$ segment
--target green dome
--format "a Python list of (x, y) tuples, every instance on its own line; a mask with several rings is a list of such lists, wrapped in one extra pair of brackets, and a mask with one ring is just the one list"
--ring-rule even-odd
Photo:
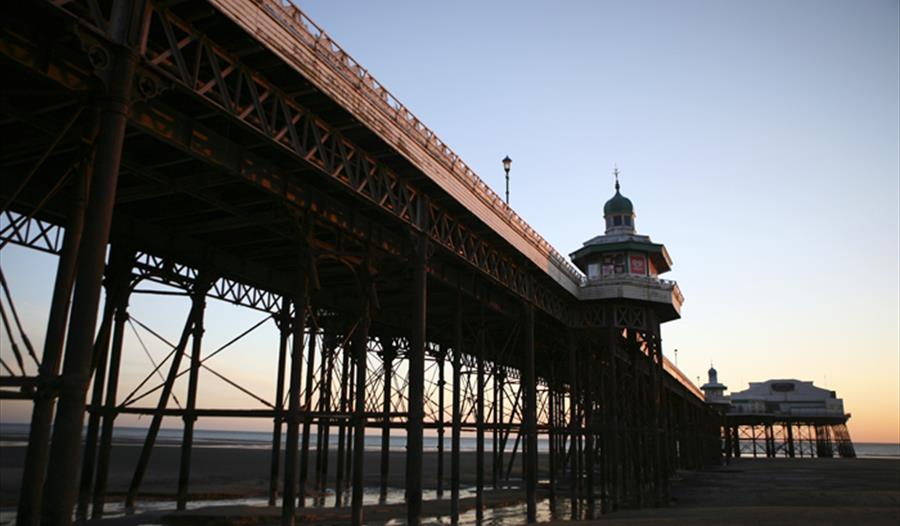
[(605, 203), (604, 208), (604, 216), (607, 216), (611, 214), (622, 214), (629, 215), (633, 214), (633, 206), (631, 201), (620, 193), (617, 188), (614, 196)]

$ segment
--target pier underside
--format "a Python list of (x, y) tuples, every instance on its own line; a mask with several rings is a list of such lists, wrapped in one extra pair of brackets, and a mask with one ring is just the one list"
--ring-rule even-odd
[[(287, 525), (328, 489), (338, 502), (348, 494), (353, 524), (364, 522), (364, 487), (371, 487), (372, 472), (365, 462), (365, 436), (381, 436), (377, 489), (386, 498), (391, 471), (390, 438), (404, 437), (405, 508), (409, 524), (419, 524), (429, 476), (452, 518), (460, 515), (460, 439), (473, 434), (476, 441), (473, 507), (479, 516), (485, 507), (485, 489), (516, 483), (530, 521), (536, 520), (538, 492), (571, 502), (571, 517), (592, 517), (623, 505), (665, 505), (673, 471), (719, 461), (719, 418), (664, 358), (659, 324), (667, 319), (654, 303), (626, 300), (581, 301), (505, 232), (512, 227), (489, 224), (428, 171), (435, 161), (391, 134), (363, 124), (365, 107), (351, 107), (322, 90), (316, 59), (302, 72), (214, 5), (206, 2), (37, 2), (1, 6), (0, 187), (0, 251), (18, 245), (56, 256), (56, 275), (30, 277), (54, 282), (41, 336), (29, 335), (19, 322), (16, 299), (29, 282), (3, 279), (4, 319), (0, 399), (30, 401), (32, 417), (18, 504), (17, 524), (69, 524), (73, 518), (104, 517), (116, 417), (142, 414), (148, 424), (124, 498), (129, 508), (141, 499), (144, 479), (163, 424), (178, 420), (182, 431), (178, 467), (171, 474), (171, 496), (181, 510), (190, 500), (195, 421), (219, 418), (262, 419), (272, 424), (266, 495)], [(270, 331), (273, 345), (245, 351), (247, 364), (267, 355), (274, 363), (265, 392), (248, 388), (217, 368), (216, 359), (256, 331)], [(143, 356), (131, 335), (166, 349), (132, 390), (120, 385), (120, 372)], [(169, 335), (147, 322), (146, 297), (165, 297), (179, 330)], [(257, 323), (238, 328), (206, 315), (210, 301), (257, 313)], [(202, 389), (215, 381), (243, 394), (245, 405), (204, 407)], [(276, 2), (233, 3), (272, 20), (291, 12)], [(435, 473), (423, 469), (423, 440), (437, 436)]]

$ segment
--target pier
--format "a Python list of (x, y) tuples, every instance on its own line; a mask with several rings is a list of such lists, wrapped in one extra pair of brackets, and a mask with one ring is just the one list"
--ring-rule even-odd
[[(268, 496), (285, 526), (295, 523), (299, 510), (325, 489), (350, 495), (352, 524), (364, 523), (364, 438), (371, 432), (382, 435), (378, 488), (387, 492), (390, 436), (405, 436), (406, 519), (413, 526), (422, 520), (424, 476), (432, 477), (455, 522), (460, 514), (460, 437), (476, 434), (475, 511), (482, 513), (486, 492), (513, 482), (526, 503), (527, 521), (535, 522), (538, 493), (570, 501), (572, 518), (592, 518), (625, 506), (664, 506), (673, 472), (720, 462), (721, 416), (703, 401), (703, 393), (664, 356), (661, 324), (679, 318), (684, 299), (677, 283), (658, 277), (673, 266), (667, 248), (636, 232), (634, 208), (615, 182), (615, 193), (570, 260), (551, 246), (397, 99), (297, 7), (273, 0), (211, 0), (204, 2), (44, 0), (0, 6), (4, 20), (0, 38), (0, 133), (3, 177), (0, 246), (17, 245), (58, 256), (56, 274), (37, 277), (55, 282), (41, 349), (18, 323), (15, 292), (26, 284), (3, 280), (5, 330), (13, 344), (3, 347), (0, 398), (31, 401), (33, 408), (16, 524), (62, 524), (105, 515), (113, 427), (120, 414), (145, 415), (150, 421), (125, 499), (126, 507), (136, 504), (164, 417), (181, 418), (184, 431), (172, 487), (178, 509), (185, 510), (190, 494), (194, 425), (198, 418), (238, 417), (272, 422)], [(277, 327), (278, 345), (255, 351), (279, 357), (270, 392), (252, 392), (215, 370), (215, 355), (264, 324)], [(123, 397), (118, 387), (126, 330), (164, 341), (170, 351), (135, 391)], [(138, 294), (179, 296), (189, 310), (177, 339), (167, 339), (132, 313), (128, 301)], [(197, 402), (202, 377), (214, 376), (253, 399), (253, 407), (203, 408)], [(224, 327), (204, 315), (210, 298), (260, 313), (262, 322), (250, 328)], [(436, 474), (423, 471), (423, 438), (427, 432), (439, 436)], [(538, 470), (538, 443), (547, 441), (547, 469)], [(223, 348), (208, 346), (211, 330), (230, 338)], [(175, 401), (173, 391), (177, 379), (187, 379), (186, 398)], [(337, 452), (327, 445), (337, 435)]]

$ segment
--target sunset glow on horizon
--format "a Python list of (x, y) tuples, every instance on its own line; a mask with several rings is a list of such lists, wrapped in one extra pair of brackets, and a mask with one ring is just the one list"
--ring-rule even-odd
[[(637, 232), (665, 245), (673, 260), (672, 271), (661, 277), (677, 281), (685, 297), (682, 318), (662, 326), (663, 351), (690, 379), (704, 383), (711, 363), (730, 393), (769, 379), (798, 379), (835, 391), (852, 417), (847, 422), (853, 442), (900, 443), (900, 59), (900, 4), (888, 1), (645, 2), (459, 2), (448, 5), (398, 1), (353, 3), (354, 16), (347, 16), (347, 1), (297, 1), (298, 5), (463, 158), (500, 196), (505, 184), (501, 158), (511, 156), (510, 200), (514, 210), (562, 254), (570, 254), (604, 230), (602, 204), (613, 195), (613, 167), (620, 169), (621, 192), (634, 202)], [(0, 261), (33, 347), (41, 348), (57, 257), (7, 245)], [(279, 334), (272, 319), (210, 362), (233, 381), (269, 400), (273, 399)], [(135, 295), (129, 307), (133, 318), (176, 341), (190, 305), (184, 296)], [(164, 342), (128, 327), (119, 397), (129, 393), (168, 351)], [(212, 352), (268, 315), (209, 299), (204, 352)], [(201, 371), (198, 408), (262, 407), (259, 403), (210, 374)], [(200, 418), (197, 428), (272, 431), (271, 419)], [(29, 422), (30, 401), (0, 401), (0, 422)], [(122, 414), (116, 425), (145, 427), (150, 419)], [(186, 392), (186, 375), (176, 383), (176, 397)], [(182, 420), (172, 417), (163, 426), (180, 428)], [(0, 346), (10, 342), (3, 328)]]

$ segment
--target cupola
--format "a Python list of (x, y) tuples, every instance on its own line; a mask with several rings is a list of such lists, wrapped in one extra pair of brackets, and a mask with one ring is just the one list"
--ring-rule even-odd
[(605, 232), (607, 235), (620, 233), (625, 234), (631, 234), (635, 233), (635, 217), (634, 208), (631, 200), (624, 196), (620, 193), (619, 172), (617, 168), (614, 169), (615, 181), (615, 195), (606, 202), (604, 206), (604, 216), (606, 227)]

